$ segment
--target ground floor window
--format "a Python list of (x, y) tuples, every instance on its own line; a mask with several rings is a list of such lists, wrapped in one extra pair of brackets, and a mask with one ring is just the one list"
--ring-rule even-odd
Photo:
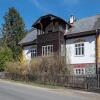
[(42, 56), (46, 56), (54, 54), (53, 53), (53, 45), (45, 45), (47, 46), (42, 46)]
[(34, 49), (31, 49), (31, 59), (34, 58), (36, 58), (37, 54), (37, 52), (36, 48), (32, 48)]
[(75, 70), (74, 70), (76, 75), (84, 75), (85, 73), (85, 68), (75, 68)]

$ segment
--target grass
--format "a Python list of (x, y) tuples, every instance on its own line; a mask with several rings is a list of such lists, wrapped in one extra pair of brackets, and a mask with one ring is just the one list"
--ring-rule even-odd
[(49, 84), (45, 84), (32, 82), (19, 81), (8, 79), (2, 79), (4, 80), (12, 82), (24, 84), (33, 86), (46, 88), (53, 89), (58, 89), (65, 88), (63, 86), (53, 85)]

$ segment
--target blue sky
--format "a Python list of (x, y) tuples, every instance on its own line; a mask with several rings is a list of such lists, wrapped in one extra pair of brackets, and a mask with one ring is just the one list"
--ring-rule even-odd
[(0, 27), (3, 22), (3, 17), (7, 11), (9, 7), (14, 7), (18, 10), (20, 14), (23, 18), (25, 22), (25, 24), (27, 29), (30, 29), (32, 24), (36, 19), (42, 15), (49, 13), (51, 13), (63, 18), (63, 19), (67, 20), (70, 16), (71, 15), (75, 15), (75, 17), (79, 19), (87, 16), (91, 16), (93, 15), (100, 14), (100, 0), (0, 0)]

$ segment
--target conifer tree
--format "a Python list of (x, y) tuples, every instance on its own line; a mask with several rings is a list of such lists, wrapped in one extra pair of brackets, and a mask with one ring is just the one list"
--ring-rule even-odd
[(2, 26), (3, 41), (4, 44), (2, 45), (5, 45), (11, 49), (13, 55), (13, 59), (16, 61), (19, 60), (19, 57), (21, 53), (21, 48), (18, 44), (20, 40), (24, 37), (26, 33), (25, 30), (25, 25), (23, 20), (19, 13), (16, 9), (12, 7), (13, 8), (9, 8), (7, 13), (5, 14), (4, 18), (4, 22)]

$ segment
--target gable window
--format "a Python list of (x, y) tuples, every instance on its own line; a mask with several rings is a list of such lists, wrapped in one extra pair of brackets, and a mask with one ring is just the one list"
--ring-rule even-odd
[(36, 58), (37, 54), (37, 53), (36, 49), (31, 49), (31, 58)]
[(47, 46), (42, 46), (42, 56), (46, 56), (54, 54), (53, 53), (53, 45), (45, 45)]
[(79, 42), (81, 43), (76, 43), (75, 46), (75, 55), (78, 56), (83, 56), (84, 54), (84, 43), (82, 42), (83, 43)]

